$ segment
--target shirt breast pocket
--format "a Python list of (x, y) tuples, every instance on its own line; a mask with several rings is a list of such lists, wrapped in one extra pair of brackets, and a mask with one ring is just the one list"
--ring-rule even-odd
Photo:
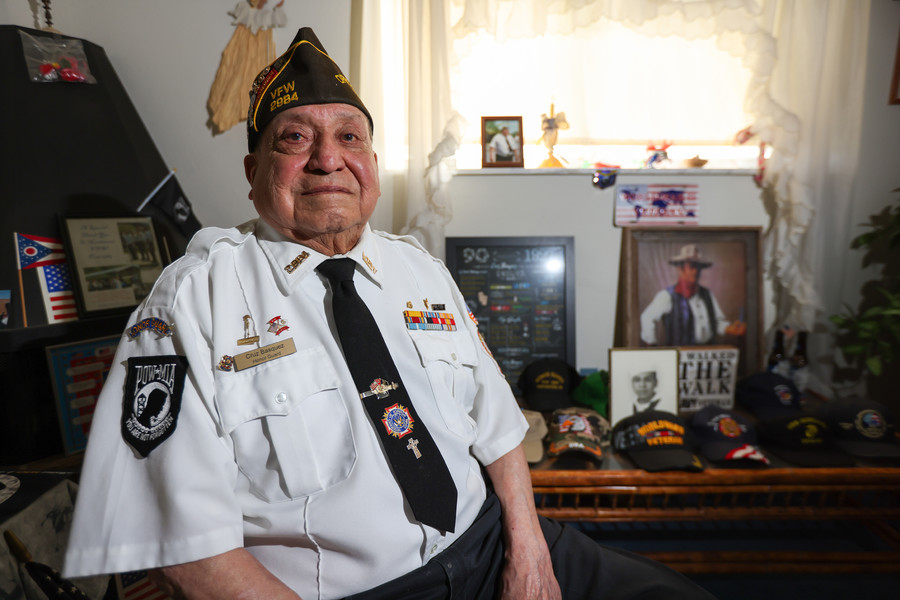
[(346, 479), (356, 461), (356, 451), (352, 439), (349, 417), (338, 392), (339, 380), (335, 369), (323, 347), (301, 349), (293, 354), (241, 371), (216, 373), (217, 401), (223, 428), (232, 439), (236, 461), (241, 472), (248, 479), (251, 492), (269, 502), (280, 502), (308, 496), (324, 490)]
[(445, 332), (435, 332), (415, 330), (409, 332), (427, 376), (436, 402), (444, 423), (451, 432), (466, 439), (474, 439), (475, 425), (468, 413), (472, 409), (475, 391), (474, 367), (478, 364), (474, 348), (468, 348), (463, 344), (458, 343), (455, 336)]

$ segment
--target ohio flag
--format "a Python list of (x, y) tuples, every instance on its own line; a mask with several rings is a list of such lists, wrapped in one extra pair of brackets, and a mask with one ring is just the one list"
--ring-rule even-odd
[(79, 319), (75, 300), (73, 284), (67, 263), (62, 242), (56, 239), (30, 235), (14, 233), (17, 250), (17, 261), (19, 270), (36, 268), (49, 324)]
[(62, 243), (58, 240), (50, 238), (14, 233), (18, 250), (17, 257), (19, 270), (35, 268), (59, 263), (66, 261)]

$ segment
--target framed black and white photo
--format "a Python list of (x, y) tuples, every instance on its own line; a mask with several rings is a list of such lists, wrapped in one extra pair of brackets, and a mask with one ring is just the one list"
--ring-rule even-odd
[(609, 352), (610, 392), (610, 423), (612, 427), (622, 419), (647, 410), (658, 410), (678, 414), (678, 350), (674, 348), (612, 348)]
[(69, 262), (72, 269), (79, 311), (82, 317), (135, 308), (147, 294), (165, 265), (158, 242), (157, 233), (151, 217), (63, 217), (62, 226)]
[(481, 131), (482, 147), (482, 167), (524, 167), (523, 146), (522, 117), (508, 116), (500, 116), (498, 117), (482, 117)]

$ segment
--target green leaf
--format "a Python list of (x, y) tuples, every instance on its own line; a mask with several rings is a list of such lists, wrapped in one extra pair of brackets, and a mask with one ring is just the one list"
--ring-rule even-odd
[(877, 376), (881, 374), (882, 370), (882, 363), (880, 357), (876, 356), (866, 358), (866, 365), (868, 369), (873, 375)]

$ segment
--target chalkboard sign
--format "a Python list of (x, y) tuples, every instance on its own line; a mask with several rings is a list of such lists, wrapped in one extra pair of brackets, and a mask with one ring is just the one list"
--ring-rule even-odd
[(458, 238), (448, 237), (446, 241), (446, 263), (464, 296), (470, 310), (477, 320), (479, 329), (488, 347), (516, 393), (519, 375), (528, 364), (542, 358), (560, 358), (575, 367), (574, 292), (574, 237), (478, 237)]

